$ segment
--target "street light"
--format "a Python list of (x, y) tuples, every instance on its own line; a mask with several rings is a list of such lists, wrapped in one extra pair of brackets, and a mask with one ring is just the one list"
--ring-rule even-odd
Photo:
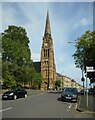
[(83, 82), (83, 86), (84, 94), (85, 96), (85, 89), (84, 82), (85, 80), (83, 74), (83, 69), (82, 71), (82, 76), (81, 81)]
[(48, 79), (47, 90), (49, 90), (49, 81), (50, 83), (49, 78), (49, 58), (48, 60)]
[(61, 90), (62, 92), (63, 83), (64, 85), (63, 79), (63, 75), (61, 75)]
[(61, 92), (62, 90), (62, 84), (63, 76), (61, 74)]
[(67, 43), (76, 43), (74, 42), (70, 42), (70, 41)]
[(75, 43), (73, 42), (67, 42), (70, 43)]

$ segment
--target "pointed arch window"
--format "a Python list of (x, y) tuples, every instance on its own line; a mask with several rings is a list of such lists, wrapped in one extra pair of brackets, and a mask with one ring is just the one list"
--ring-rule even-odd
[(48, 73), (47, 69), (46, 68), (45, 71), (45, 75), (47, 79)]
[(49, 56), (49, 48), (48, 50), (48, 58)]
[(45, 49), (44, 48), (44, 58), (46, 53)]
[(49, 57), (49, 49), (44, 49), (44, 57)]
[(48, 54), (48, 50), (46, 48), (46, 58)]

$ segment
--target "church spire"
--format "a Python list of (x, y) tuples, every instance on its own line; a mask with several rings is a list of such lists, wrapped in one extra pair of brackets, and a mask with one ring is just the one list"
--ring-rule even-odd
[(48, 10), (47, 12), (46, 23), (45, 30), (45, 34), (48, 34), (46, 33), (51, 34), (50, 25), (49, 14)]

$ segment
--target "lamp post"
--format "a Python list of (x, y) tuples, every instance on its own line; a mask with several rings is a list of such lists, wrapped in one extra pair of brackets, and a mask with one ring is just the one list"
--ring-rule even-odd
[(88, 87), (87, 76), (87, 71), (88, 73), (87, 69), (87, 65), (86, 68), (86, 104), (88, 109)]
[(64, 85), (63, 79), (63, 75), (61, 75), (61, 90), (62, 92), (63, 83)]
[(62, 87), (63, 79), (63, 75), (61, 75), (61, 90), (62, 92)]
[(47, 90), (49, 90), (49, 81), (50, 83), (49, 78), (49, 58), (48, 61), (48, 81), (47, 86)]
[(84, 82), (85, 80), (83, 74), (83, 69), (82, 71), (82, 76), (81, 81), (83, 82), (83, 86), (84, 94), (85, 96), (85, 89)]

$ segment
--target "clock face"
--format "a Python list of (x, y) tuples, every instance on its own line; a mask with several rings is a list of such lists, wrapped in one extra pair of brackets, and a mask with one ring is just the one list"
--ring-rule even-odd
[(49, 44), (45, 43), (45, 47), (46, 46)]

